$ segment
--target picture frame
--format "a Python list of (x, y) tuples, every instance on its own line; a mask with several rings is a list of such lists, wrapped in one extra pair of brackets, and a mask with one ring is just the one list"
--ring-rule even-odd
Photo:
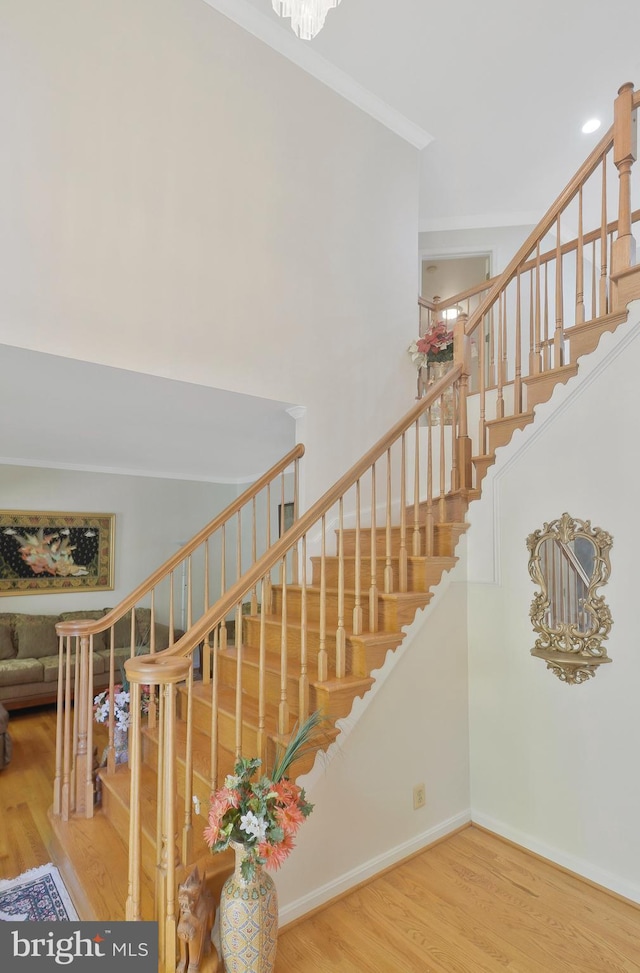
[(115, 515), (106, 513), (85, 513), (44, 511), (0, 510), (0, 596), (8, 596), (114, 590), (114, 555)]
[(278, 523), (279, 537), (285, 532), (293, 525), (295, 512), (295, 505), (293, 501), (284, 503), (284, 509), (282, 504), (278, 504)]

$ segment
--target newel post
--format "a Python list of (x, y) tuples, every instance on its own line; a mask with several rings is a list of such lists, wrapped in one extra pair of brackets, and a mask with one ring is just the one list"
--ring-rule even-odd
[(462, 364), (463, 368), (458, 387), (457, 474), (456, 489), (470, 489), (472, 485), (472, 444), (468, 432), (467, 400), (470, 369), (470, 343), (466, 334), (467, 314), (460, 312), (457, 317), (453, 327), (454, 343), (454, 365)]
[[(614, 279), (635, 264), (635, 241), (632, 233), (631, 214), (631, 169), (637, 157), (637, 114), (634, 108), (634, 94), (633, 85), (630, 81), (620, 88), (614, 106), (614, 137), (613, 158), (619, 174), (619, 195), (618, 228), (617, 236), (612, 245), (611, 275)], [(614, 310), (620, 309), (621, 297), (617, 292), (618, 288), (614, 282)]]

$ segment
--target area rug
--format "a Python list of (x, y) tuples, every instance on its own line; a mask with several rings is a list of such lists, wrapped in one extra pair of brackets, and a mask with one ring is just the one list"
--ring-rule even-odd
[(0, 920), (9, 921), (77, 921), (78, 917), (58, 870), (52, 863), (25, 872), (13, 880), (0, 880)]

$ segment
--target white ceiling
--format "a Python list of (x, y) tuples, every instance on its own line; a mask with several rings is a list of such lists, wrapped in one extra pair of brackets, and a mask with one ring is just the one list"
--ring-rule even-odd
[[(303, 66), (307, 57), (309, 70), (348, 93), (350, 80), (355, 97), (366, 106), (360, 87), (370, 94), (370, 112), (382, 118), (387, 105), (389, 125), (418, 145), (433, 139), (422, 151), (420, 226), (421, 230), (528, 224), (540, 218), (610, 124), (614, 96), (621, 85), (630, 80), (640, 87), (640, 2), (631, 0), (543, 0), (527, 5), (509, 0), (434, 2), (427, 0), (344, 0), (328, 14), (324, 28), (312, 42), (297, 41), (287, 21), (274, 14), (270, 0), (204, 0)], [(584, 120), (601, 115), (605, 129), (588, 137), (580, 132)]]
[(288, 404), (41, 353), (0, 344), (3, 379), (0, 385), (2, 463), (159, 476), (220, 482), (240, 482), (257, 478), (294, 446), (295, 422), (286, 411)]

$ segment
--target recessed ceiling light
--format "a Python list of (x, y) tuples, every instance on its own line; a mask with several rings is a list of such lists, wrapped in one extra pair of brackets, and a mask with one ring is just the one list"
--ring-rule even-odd
[(600, 119), (592, 118), (586, 122), (582, 127), (582, 133), (587, 134), (593, 133), (600, 127), (601, 123)]

